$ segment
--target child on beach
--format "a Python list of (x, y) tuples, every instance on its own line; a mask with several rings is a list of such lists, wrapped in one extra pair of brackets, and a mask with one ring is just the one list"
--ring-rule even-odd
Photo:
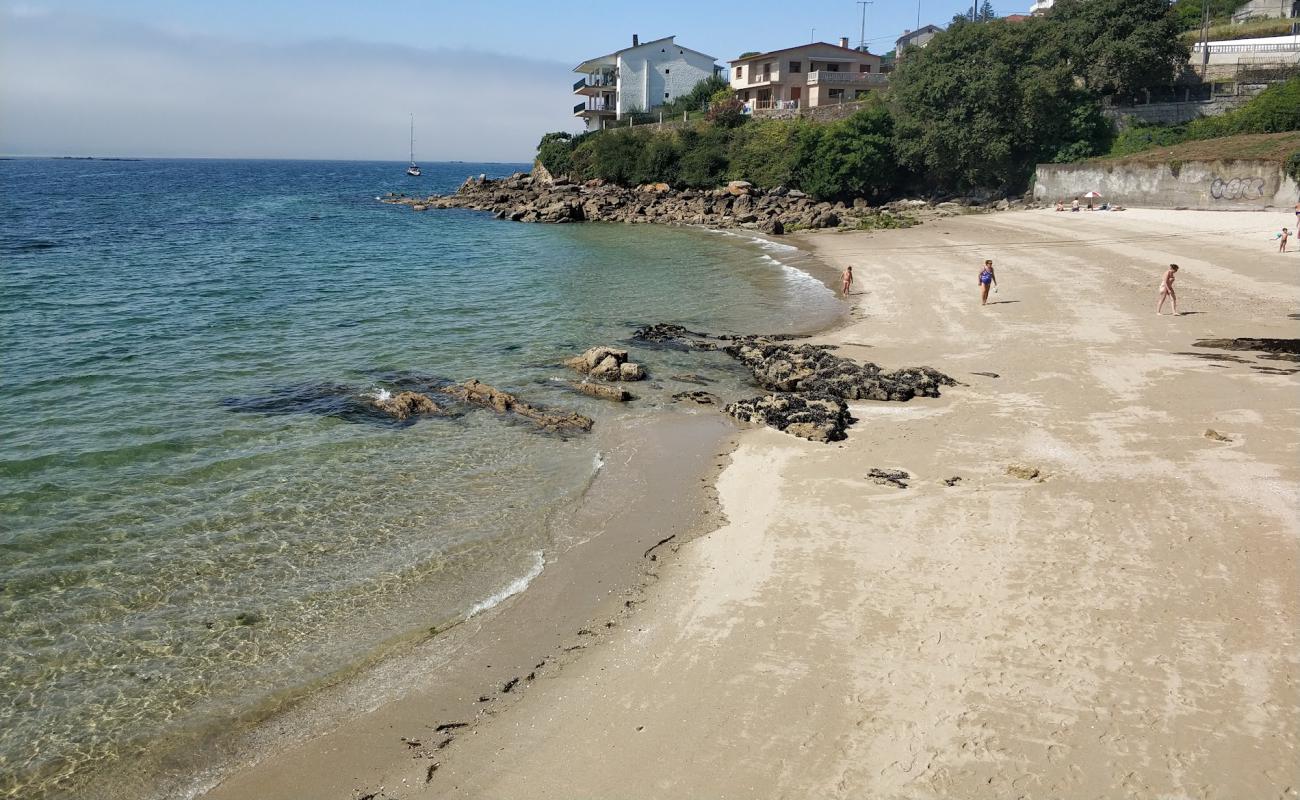
[(842, 283), (842, 294), (846, 296), (849, 294), (853, 279), (852, 266), (847, 266), (841, 277)]
[(1071, 201), (1071, 212), (1078, 212), (1080, 209), (1080, 205), (1077, 197)]
[(981, 290), (981, 305), (986, 305), (990, 286), (991, 285), (996, 287), (997, 283), (992, 260), (990, 259), (985, 261), (984, 266), (979, 275), (978, 279)]
[(1290, 234), (1288, 229), (1284, 227), (1281, 232), (1275, 235), (1275, 238), (1280, 239), (1279, 252), (1285, 253)]
[(1159, 299), (1156, 311), (1157, 315), (1161, 315), (1163, 306), (1167, 298), (1172, 301), (1174, 316), (1178, 315), (1177, 300), (1173, 285), (1179, 268), (1177, 264), (1170, 264), (1162, 280), (1159, 292)]

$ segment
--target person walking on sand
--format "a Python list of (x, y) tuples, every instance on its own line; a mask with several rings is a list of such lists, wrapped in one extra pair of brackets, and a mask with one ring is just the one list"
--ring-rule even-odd
[(1177, 264), (1170, 264), (1162, 280), (1159, 292), (1159, 299), (1156, 311), (1157, 315), (1161, 315), (1163, 306), (1167, 299), (1172, 301), (1173, 309), (1173, 315), (1178, 315), (1178, 305), (1174, 285), (1175, 278), (1179, 268)]
[(1077, 212), (1080, 210), (1080, 205), (1077, 197), (1072, 200), (1070, 211)]
[(990, 259), (984, 262), (983, 268), (979, 274), (978, 280), (981, 288), (981, 305), (987, 305), (987, 301), (990, 285), (997, 287), (997, 282), (993, 266), (993, 261)]
[(849, 295), (853, 279), (853, 274), (852, 267), (849, 265), (841, 275), (842, 285), (842, 294), (846, 296)]
[(1279, 251), (1281, 253), (1285, 253), (1290, 234), (1288, 229), (1284, 227), (1276, 237), (1280, 240)]

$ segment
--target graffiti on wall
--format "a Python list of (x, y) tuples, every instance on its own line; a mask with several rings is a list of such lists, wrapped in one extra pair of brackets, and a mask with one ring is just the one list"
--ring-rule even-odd
[(1265, 179), (1257, 177), (1234, 177), (1225, 179), (1216, 175), (1211, 182), (1210, 195), (1216, 200), (1252, 200), (1262, 198), (1265, 192)]

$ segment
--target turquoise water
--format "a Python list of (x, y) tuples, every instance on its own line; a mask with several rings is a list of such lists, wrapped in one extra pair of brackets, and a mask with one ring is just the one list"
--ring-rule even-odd
[[(667, 320), (702, 329), (740, 332), (809, 330), (828, 323), (841, 309), (827, 288), (779, 262), (796, 258), (785, 248), (695, 230), (606, 225), (550, 226), (512, 224), (463, 210), (416, 213), (374, 201), (386, 191), (450, 191), (468, 174), (510, 172), (514, 165), (434, 164), (412, 180), (396, 164), (343, 162), (0, 160), (1, 335), (0, 404), (0, 797), (81, 796), (90, 782), (160, 739), (227, 725), (365, 659), (394, 641), (463, 617), (520, 585), (555, 543), (546, 523), (555, 510), (578, 497), (596, 469), (598, 436), (546, 436), (486, 412), (398, 425), (349, 413), (361, 398), (410, 373), (452, 380), (478, 378), (538, 402), (581, 411), (608, 427), (655, 404), (613, 407), (566, 391), (555, 362), (594, 344), (623, 340), (635, 324)], [(655, 376), (710, 367), (695, 357), (656, 351), (643, 357)], [(715, 362), (724, 382), (740, 379)]]

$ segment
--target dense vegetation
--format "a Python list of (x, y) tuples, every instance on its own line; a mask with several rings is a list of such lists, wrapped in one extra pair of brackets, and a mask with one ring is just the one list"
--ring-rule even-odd
[(1188, 59), (1188, 47), (1179, 37), (1178, 7), (1165, 0), (1059, 0), (1048, 16), (1017, 22), (994, 19), (991, 6), (970, 18), (960, 18), (923, 48), (910, 51), (894, 73), (888, 94), (874, 99), (849, 118), (831, 123), (746, 118), (721, 81), (702, 83), (681, 106), (711, 101), (707, 119), (660, 130), (645, 126), (576, 135), (548, 133), (539, 146), (538, 158), (552, 171), (583, 180), (598, 178), (627, 185), (661, 181), (679, 187), (712, 187), (731, 179), (744, 179), (766, 189), (780, 185), (803, 190), (820, 199), (883, 196), (905, 191), (945, 193), (976, 190), (1023, 191), (1037, 162), (1078, 160), (1110, 151), (1113, 129), (1101, 113), (1102, 96), (1131, 96), (1148, 87), (1168, 86)]
[(1181, 125), (1167, 126), (1132, 126), (1117, 136), (1110, 155), (1125, 155), (1156, 147), (1165, 147), (1183, 142), (1243, 134), (1262, 133), (1275, 133), (1300, 129), (1300, 77), (1270, 87), (1239, 109), (1217, 116), (1201, 118)]

